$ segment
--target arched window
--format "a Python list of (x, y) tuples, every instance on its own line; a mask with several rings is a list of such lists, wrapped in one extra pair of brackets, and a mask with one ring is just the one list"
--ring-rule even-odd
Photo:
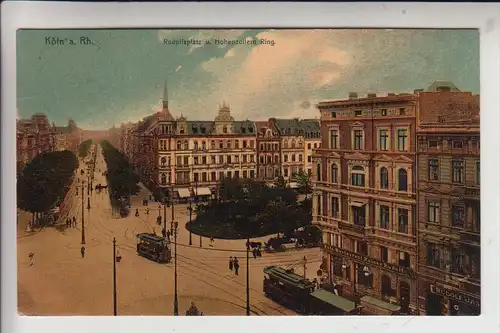
[(331, 169), (331, 182), (334, 183), (338, 183), (338, 169), (337, 164), (333, 163)]
[(162, 157), (161, 160), (161, 166), (165, 166), (166, 162), (166, 157)]
[(177, 141), (177, 149), (180, 150), (181, 150), (181, 141)]
[(383, 167), (380, 170), (380, 188), (383, 189), (388, 189), (389, 183), (388, 172), (387, 168)]
[(303, 142), (301, 141), (299, 141), (298, 146), (299, 144), (299, 148), (303, 148)]
[(296, 144), (295, 140), (292, 140), (291, 145), (292, 150), (294, 147), (295, 149)]
[(316, 167), (316, 177), (317, 181), (321, 181), (321, 165), (319, 162)]
[(226, 125), (224, 125), (223, 128), (223, 133), (227, 133), (227, 129), (228, 130)]
[(361, 166), (354, 166), (351, 171), (351, 185), (356, 186), (365, 186), (365, 177), (364, 168)]
[(189, 148), (189, 144), (187, 140), (185, 140), (184, 143), (184, 150), (188, 150)]
[(277, 167), (274, 172), (274, 176), (277, 177), (279, 176), (279, 170)]
[(407, 172), (406, 170), (401, 168), (401, 169), (398, 170), (398, 190), (401, 191), (407, 191), (408, 187), (407, 181), (408, 183), (407, 176)]
[(166, 174), (164, 173), (162, 173), (161, 176), (161, 182), (164, 186), (166, 184), (167, 180)]
[(286, 148), (284, 149), (288, 148), (288, 141), (286, 140), (284, 140), (283, 144), (283, 148)]

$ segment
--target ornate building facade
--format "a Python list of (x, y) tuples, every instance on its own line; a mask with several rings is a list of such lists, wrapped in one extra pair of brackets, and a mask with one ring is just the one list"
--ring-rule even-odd
[(406, 313), (415, 313), (417, 306), (417, 285), (415, 272), (417, 268), (417, 243), (415, 209), (416, 200), (415, 171), (415, 127), (416, 99), (414, 94), (392, 94), (382, 97), (372, 94), (362, 98), (352, 92), (347, 100), (321, 102), (317, 106), (321, 114), (322, 146), (313, 153), (313, 223), (323, 230), (323, 255), (330, 282), (336, 284), (340, 294), (357, 299), (370, 313), (385, 314), (389, 311), (400, 311)]
[(418, 101), (419, 117), (417, 132), (418, 152), (418, 220), (419, 244), (419, 294), (421, 314), (434, 315), (480, 315), (480, 138), (479, 115), (479, 96), (464, 92), (460, 92), (453, 86), (442, 84), (433, 87), (436, 91), (419, 93)]
[(305, 141), (304, 148), (304, 170), (310, 175), (312, 175), (313, 164), (312, 162), (313, 150), (321, 148), (321, 129), (320, 122), (315, 119), (306, 119), (300, 121), (301, 127), (303, 128)]
[(273, 123), (274, 122), (269, 121), (256, 121), (255, 123), (257, 134), (257, 173), (258, 179), (268, 182), (272, 182), (281, 174), (281, 163), (280, 138), (279, 133)]
[(304, 131), (300, 123), (299, 119), (279, 119), (271, 118), (270, 120), (276, 128), (281, 139), (281, 174), (287, 182), (289, 182), (291, 187), (296, 187), (296, 183), (294, 183), (296, 179), (295, 175), (300, 172), (304, 172), (304, 146), (305, 142), (304, 135)]

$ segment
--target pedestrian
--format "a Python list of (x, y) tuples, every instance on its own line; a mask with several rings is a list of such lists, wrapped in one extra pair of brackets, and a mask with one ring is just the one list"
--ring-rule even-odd
[(237, 257), (234, 257), (234, 263), (235, 275), (239, 275), (239, 263)]
[(229, 268), (231, 272), (233, 269), (233, 258), (234, 257), (230, 256), (229, 261)]
[(81, 255), (83, 259), (85, 255), (85, 248), (83, 245), (81, 248)]
[(168, 230), (167, 233), (167, 237), (169, 240), (170, 236), (170, 230)]
[(35, 253), (31, 252), (29, 254), (29, 267), (32, 267), (34, 263), (34, 254)]
[(257, 256), (260, 257), (262, 257), (262, 254), (260, 248), (257, 248), (256, 253), (257, 251)]
[(162, 235), (165, 239), (166, 235), (166, 230), (164, 229), (162, 229)]
[(76, 218), (77, 217), (73, 216), (73, 227), (77, 228), (76, 227), (77, 222), (76, 224)]
[(252, 253), (255, 260), (257, 257), (257, 249), (255, 248), (253, 248)]
[(210, 238), (210, 246), (213, 246), (214, 241), (214, 237), (212, 235)]
[(146, 215), (149, 215), (149, 208), (147, 208), (146, 211)]
[[(135, 216), (138, 217), (139, 215), (139, 211), (137, 208), (136, 211)], [(129, 205), (129, 207), (130, 207), (130, 206)]]

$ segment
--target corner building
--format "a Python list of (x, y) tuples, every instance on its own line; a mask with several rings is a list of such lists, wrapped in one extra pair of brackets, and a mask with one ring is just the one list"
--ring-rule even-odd
[(353, 298), (365, 307), (365, 313), (386, 314), (397, 311), (414, 315), (417, 308), (417, 285), (416, 281), (417, 255), (415, 208), (416, 201), (415, 170), (415, 126), (416, 98), (414, 94), (392, 94), (382, 97), (372, 94), (362, 97), (352, 92), (346, 100), (321, 102), (317, 106), (321, 114), (322, 143), (321, 148), (314, 151), (313, 160), (313, 223), (322, 229), (323, 235), (322, 248), (324, 265), (329, 279), (341, 296)]
[(420, 258), (419, 263), (419, 287), (420, 313), (430, 315), (480, 315), (480, 138), (479, 115), (479, 96), (468, 92), (460, 92), (452, 85), (443, 83), (432, 92), (419, 92), (418, 103), (419, 114), (417, 131), (418, 153), (418, 225)]

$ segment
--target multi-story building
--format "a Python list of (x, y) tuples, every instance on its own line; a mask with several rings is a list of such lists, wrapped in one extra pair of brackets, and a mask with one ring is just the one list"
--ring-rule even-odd
[(319, 121), (316, 119), (306, 119), (300, 121), (301, 126), (304, 131), (305, 142), (304, 147), (304, 170), (310, 175), (312, 175), (312, 171), (313, 165), (312, 161), (313, 151), (315, 149), (321, 148), (321, 129)]
[(220, 107), (217, 115), (213, 121), (189, 121), (182, 116), (176, 119), (172, 116), (168, 106), (168, 94), (165, 86), (162, 111), (156, 114), (156, 118), (145, 131), (145, 135), (153, 139), (155, 150), (151, 151), (152, 159), (156, 165), (153, 180), (159, 188), (170, 189), (175, 189), (181, 198), (193, 195), (211, 195), (217, 183), (225, 177), (246, 178), (256, 178), (256, 134), (255, 125), (250, 121), (235, 121), (231, 115), (229, 106), (224, 103)]
[(284, 178), (289, 183), (292, 188), (298, 186), (295, 182), (297, 173), (304, 171), (304, 131), (300, 124), (299, 119), (279, 119), (271, 118), (270, 120), (274, 125), (278, 131), (281, 140), (281, 174)]
[(480, 315), (480, 149), (479, 96), (466, 92), (460, 92), (452, 85), (441, 83), (430, 87), (433, 91), (419, 92), (417, 105), (419, 112), (417, 132), (418, 152), (418, 193), (419, 273), (419, 287), (420, 313), (430, 315)]
[(81, 139), (82, 131), (77, 127), (75, 122), (70, 119), (67, 126), (57, 126), (53, 125), (54, 137), (55, 146), (55, 150), (61, 151), (62, 150), (71, 150), (75, 152), (77, 151), (80, 144), (82, 140)]
[(255, 123), (257, 134), (257, 175), (258, 179), (268, 182), (273, 182), (281, 173), (281, 163), (280, 140), (279, 133), (271, 120), (266, 121), (256, 121)]
[(358, 299), (368, 313), (383, 314), (396, 310), (413, 314), (417, 306), (417, 287), (416, 282), (417, 254), (415, 209), (416, 191), (414, 178), (415, 146), (415, 111), (416, 99), (414, 94), (391, 94), (382, 97), (372, 93), (362, 98), (352, 92), (346, 100), (321, 102), (317, 106), (321, 114), (322, 142), (321, 148), (315, 150), (313, 157), (313, 223), (323, 230), (322, 248), (329, 278), (341, 295)]

